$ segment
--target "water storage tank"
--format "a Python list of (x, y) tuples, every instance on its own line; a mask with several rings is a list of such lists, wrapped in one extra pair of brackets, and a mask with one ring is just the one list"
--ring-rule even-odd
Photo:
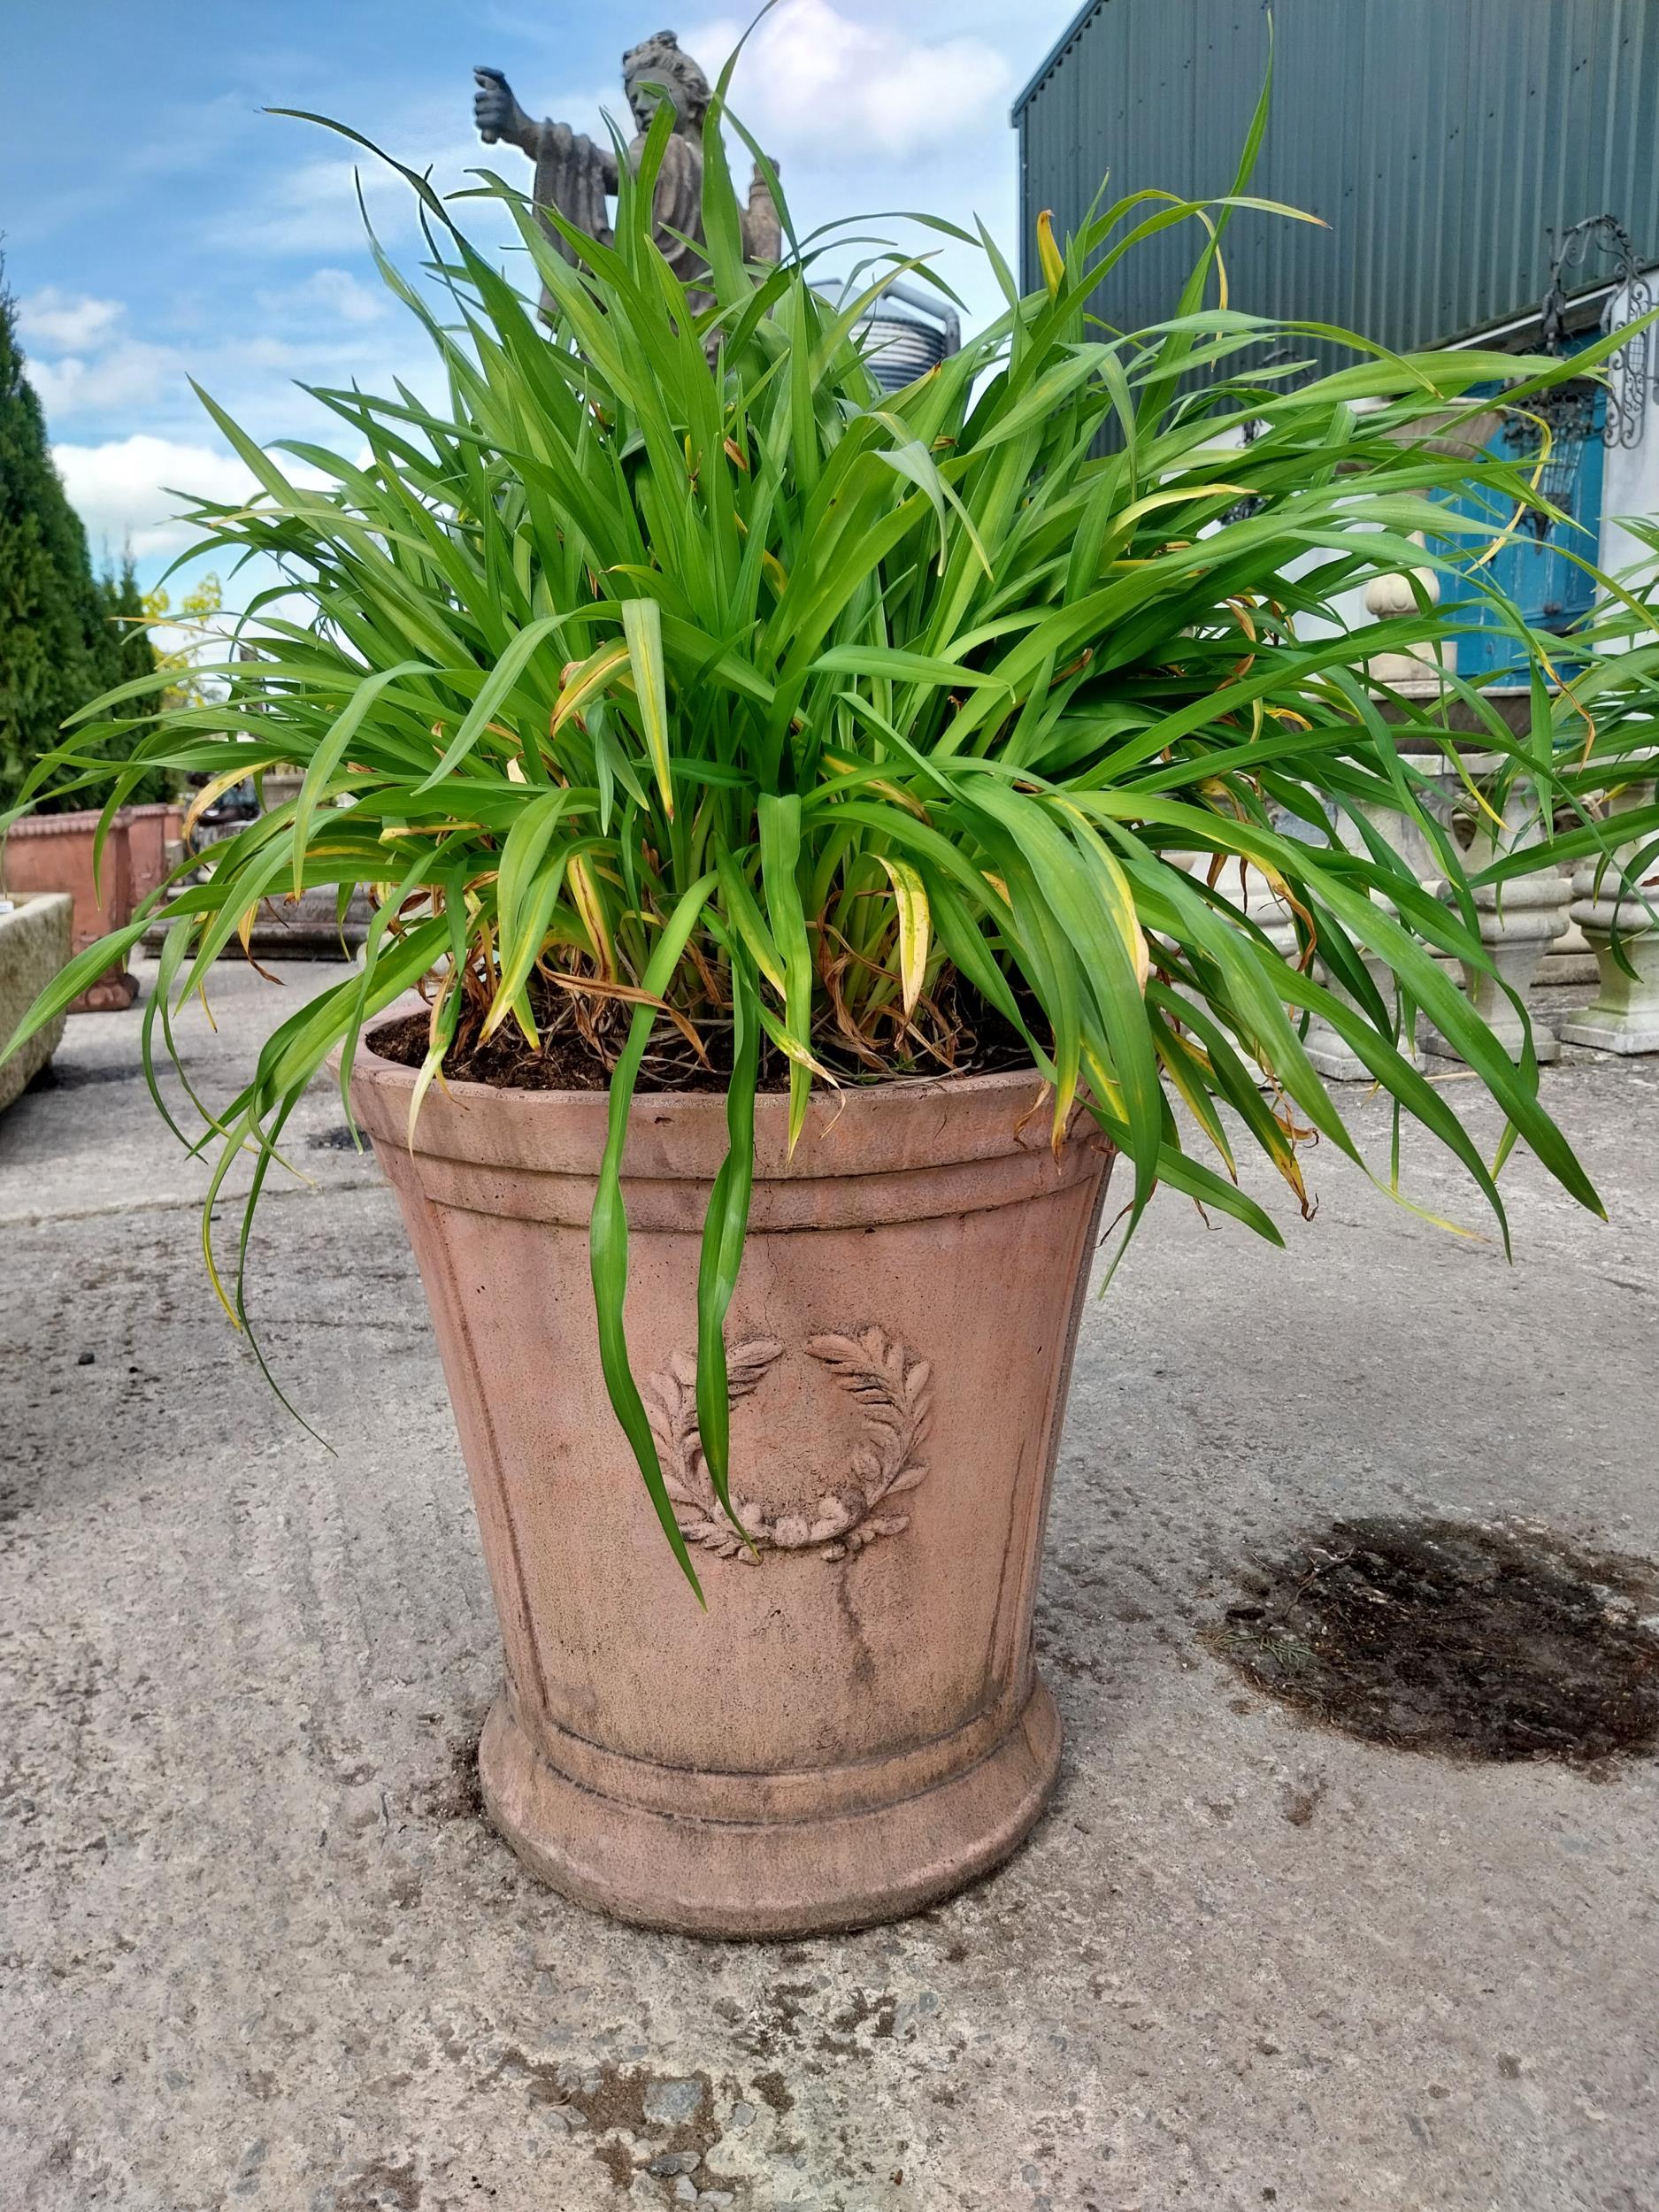
[(888, 285), (869, 312), (854, 325), (852, 334), (876, 383), (886, 392), (896, 392), (960, 349), (960, 318), (939, 295), (895, 282)]

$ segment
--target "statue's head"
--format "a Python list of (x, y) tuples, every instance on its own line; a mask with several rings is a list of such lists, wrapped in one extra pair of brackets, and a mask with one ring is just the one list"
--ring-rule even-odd
[(662, 88), (676, 110), (678, 129), (699, 129), (712, 96), (711, 86), (697, 63), (680, 48), (675, 33), (664, 30), (628, 50), (623, 57), (623, 73), (626, 93), (640, 131), (648, 130)]

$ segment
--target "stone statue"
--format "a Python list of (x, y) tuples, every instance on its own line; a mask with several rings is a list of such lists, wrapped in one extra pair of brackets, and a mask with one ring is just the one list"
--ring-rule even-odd
[[(656, 242), (699, 311), (711, 303), (711, 295), (695, 282), (707, 267), (703, 216), (703, 120), (713, 94), (707, 77), (671, 32), (664, 31), (631, 49), (623, 58), (624, 88), (639, 132), (628, 149), (629, 164), (636, 168), (659, 98), (668, 98), (676, 114), (656, 187), (654, 211)], [(476, 69), (475, 125), (487, 145), (503, 140), (518, 146), (536, 164), (533, 197), (538, 208), (557, 210), (571, 225), (606, 244), (613, 240), (605, 201), (619, 188), (615, 151), (553, 119), (536, 122), (521, 108), (501, 72), (480, 67)], [(757, 165), (742, 218), (743, 250), (751, 262), (776, 262), (781, 255), (781, 230), (772, 196)], [(574, 263), (576, 255), (549, 223), (549, 235), (564, 257)], [(555, 304), (544, 288), (541, 307), (544, 319), (554, 320)]]

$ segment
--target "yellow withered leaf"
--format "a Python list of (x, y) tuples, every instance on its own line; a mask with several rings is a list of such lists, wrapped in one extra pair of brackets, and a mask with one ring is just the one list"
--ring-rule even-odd
[(598, 649), (588, 660), (567, 670), (565, 682), (550, 720), (549, 739), (556, 737), (564, 725), (576, 716), (629, 664), (629, 652), (626, 644), (616, 642)]
[(567, 872), (578, 910), (607, 979), (616, 973), (614, 950), (606, 924), (603, 908), (585, 856), (579, 856), (570, 860)]
[(237, 767), (216, 776), (196, 794), (185, 816), (183, 826), (183, 840), (187, 844), (203, 814), (229, 790), (245, 780), (248, 771), (243, 767)]
[(898, 913), (900, 970), (902, 1005), (907, 1018), (914, 1011), (923, 987), (930, 944), (931, 916), (926, 888), (918, 872), (909, 863), (878, 855), (879, 861), (891, 881)]
[(1052, 210), (1045, 209), (1039, 213), (1037, 224), (1037, 241), (1040, 263), (1047, 288), (1051, 297), (1056, 296), (1064, 279), (1065, 270), (1064, 259), (1055, 239)]

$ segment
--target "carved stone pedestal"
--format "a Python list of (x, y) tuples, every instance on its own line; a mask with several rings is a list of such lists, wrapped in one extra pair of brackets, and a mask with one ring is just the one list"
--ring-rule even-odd
[[(1298, 948), (1294, 919), (1290, 906), (1255, 866), (1227, 859), (1215, 880), (1215, 891), (1261, 930), (1277, 952), (1288, 961), (1296, 958)], [(1208, 883), (1215, 856), (1208, 853), (1189, 852), (1183, 854), (1171, 853), (1170, 859), (1202, 882)]]
[[(1571, 910), (1596, 957), (1601, 984), (1593, 1002), (1563, 1023), (1561, 1034), (1569, 1042), (1622, 1055), (1659, 1052), (1659, 929), (1643, 899), (1624, 893), (1617, 864), (1632, 860), (1644, 840), (1620, 849), (1596, 890), (1597, 863), (1588, 862), (1578, 871), (1572, 886), (1577, 895)], [(1615, 814), (1651, 803), (1656, 786), (1650, 781), (1630, 788), (1615, 804)], [(1652, 906), (1659, 910), (1659, 882), (1649, 881), (1644, 895)], [(1631, 973), (1613, 951), (1616, 939)]]
[[(1374, 1082), (1374, 1073), (1324, 1018), (1315, 1015), (1310, 1020), (1305, 1042), (1309, 1056), (1316, 1071), (1329, 1082)], [(1417, 826), (1401, 814), (1366, 811), (1367, 818), (1421, 880), (1433, 877), (1437, 864), (1431, 847)], [(1393, 973), (1384, 959), (1363, 956), (1365, 969), (1386, 1004), (1393, 1002), (1397, 991)], [(1332, 824), (1339, 842), (1356, 852), (1367, 851), (1360, 829), (1340, 812)], [(1322, 960), (1316, 959), (1314, 972), (1317, 980), (1347, 1003), (1356, 1002)], [(1417, 1058), (1414, 1035), (1398, 1040), (1399, 1048), (1411, 1060)], [(1394, 904), (1371, 894), (1381, 911), (1398, 916)]]
[[(1475, 891), (1481, 941), (1498, 972), (1494, 975), (1463, 963), (1464, 992), (1511, 1059), (1520, 1060), (1525, 1033), (1523, 1020), (1502, 984), (1523, 998), (1536, 979), (1546, 951), (1567, 927), (1565, 880), (1557, 869), (1546, 866), (1538, 874)], [(1516, 777), (1506, 794), (1501, 826), (1483, 814), (1468, 856), (1468, 869), (1474, 873), (1500, 856), (1540, 844), (1545, 831), (1535, 787), (1526, 778)], [(1531, 1023), (1533, 1052), (1540, 1064), (1559, 1058), (1557, 1036), (1540, 1019)], [(1455, 1059), (1463, 1056), (1432, 1025), (1425, 1032), (1428, 1048)], [(1472, 757), (1467, 764), (1478, 781), (1499, 764), (1491, 756)]]
[[(1317, 1071), (1326, 1080), (1343, 1082), (1375, 1081), (1374, 1073), (1327, 1021), (1316, 1014), (1310, 1019), (1305, 1043), (1308, 1056)], [(1393, 998), (1395, 987), (1392, 972), (1381, 959), (1366, 959), (1363, 965), (1386, 1003)], [(1322, 962), (1315, 962), (1315, 979), (1338, 997), (1353, 1004), (1353, 996), (1340, 985)], [(1398, 1048), (1409, 1059), (1417, 1059), (1416, 1038), (1398, 1039)]]

